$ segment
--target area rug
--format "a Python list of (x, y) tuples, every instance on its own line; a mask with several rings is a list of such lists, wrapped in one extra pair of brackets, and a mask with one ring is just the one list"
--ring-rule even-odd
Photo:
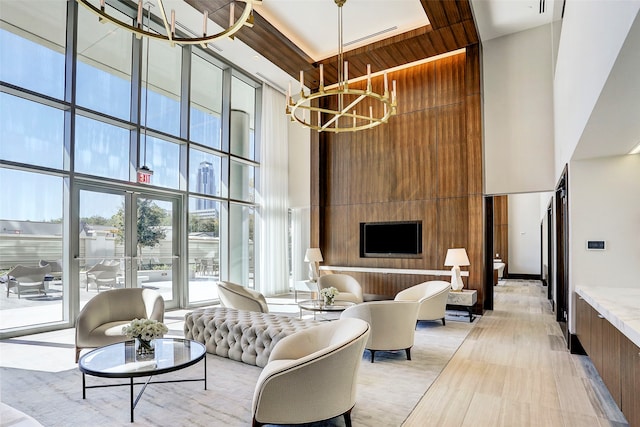
[[(261, 368), (207, 354), (207, 371), (208, 389), (204, 391), (202, 382), (152, 384), (147, 387), (135, 410), (135, 423), (129, 423), (129, 387), (112, 387), (87, 390), (87, 398), (82, 400), (82, 374), (76, 369), (55, 373), (2, 367), (0, 381), (1, 401), (31, 416), (46, 426), (246, 426), (251, 424), (251, 406), (254, 388)], [(370, 353), (365, 351), (358, 377), (357, 403), (352, 413), (353, 426), (400, 426), (451, 358), (475, 324), (461, 321), (448, 321), (445, 327), (438, 322), (421, 322), (417, 328), (411, 361), (407, 361), (404, 351), (394, 352), (376, 352), (375, 363), (370, 363)], [(202, 363), (186, 369), (154, 378), (160, 380), (197, 378), (202, 376)], [(87, 385), (111, 384), (121, 381), (87, 376)], [(344, 426), (343, 418), (337, 418), (314, 426)]]

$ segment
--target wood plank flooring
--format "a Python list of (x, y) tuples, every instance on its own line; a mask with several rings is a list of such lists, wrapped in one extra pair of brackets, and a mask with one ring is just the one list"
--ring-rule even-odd
[(601, 426), (620, 427), (628, 425), (588, 358), (570, 354), (546, 296), (546, 289), (537, 281), (507, 281), (495, 288), (494, 310), (486, 312), (441, 374), (425, 394), (402, 426), (408, 427), (487, 426), (551, 426)]

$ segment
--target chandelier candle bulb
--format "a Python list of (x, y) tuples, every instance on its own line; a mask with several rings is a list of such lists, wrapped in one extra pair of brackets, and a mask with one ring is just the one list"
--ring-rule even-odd
[(324, 83), (323, 68), (323, 64), (320, 64), (319, 66), (320, 84), (320, 91), (323, 91), (324, 89)]
[(371, 65), (369, 64), (367, 64), (367, 91), (371, 91)]
[(174, 36), (175, 36), (175, 10), (171, 10), (171, 35)]
[(231, 27), (234, 23), (235, 19), (235, 4), (232, 2), (230, 6), (230, 15), (229, 24)]
[(353, 126), (355, 129), (356, 125), (356, 110), (353, 110)]
[(385, 72), (384, 75), (384, 92), (385, 96), (387, 95), (388, 91), (388, 79), (387, 72)]
[(369, 110), (370, 120), (374, 119), (373, 118), (373, 106), (369, 106)]
[(105, 6), (105, 0), (100, 0), (100, 6), (101, 10), (103, 10), (104, 12)]
[(392, 83), (392, 103), (395, 103), (396, 97), (396, 80), (393, 80)]
[(304, 93), (304, 71), (301, 70), (300, 73), (300, 90), (302, 96)]
[(208, 11), (204, 11), (203, 18), (203, 37), (206, 37), (207, 32), (208, 16)]
[(138, 3), (137, 22), (138, 27), (141, 28), (142, 26), (142, 18), (143, 2), (140, 0)]
[(319, 110), (317, 115), (318, 117), (318, 125), (320, 128), (321, 124), (321, 113)]
[(348, 62), (346, 61), (344, 61), (344, 78), (345, 86), (347, 86), (348, 82)]

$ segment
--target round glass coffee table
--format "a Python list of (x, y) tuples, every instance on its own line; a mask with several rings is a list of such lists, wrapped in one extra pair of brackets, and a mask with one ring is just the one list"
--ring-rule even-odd
[(316, 313), (322, 312), (329, 313), (339, 313), (356, 304), (349, 301), (335, 300), (332, 305), (327, 305), (321, 300), (303, 300), (298, 303), (300, 314), (301, 319), (303, 311), (309, 311), (313, 312), (314, 316), (314, 321), (316, 318)]
[[(98, 348), (82, 356), (79, 361), (79, 369), (82, 373), (83, 399), (86, 399), (86, 389), (121, 386), (130, 386), (130, 414), (131, 422), (134, 422), (134, 409), (148, 384), (182, 382), (204, 381), (204, 390), (207, 390), (206, 373), (206, 348), (203, 344), (196, 341), (176, 338), (155, 339), (155, 354), (152, 360), (136, 360), (136, 354), (135, 341), (131, 340)], [(204, 374), (202, 378), (164, 381), (151, 381), (153, 376), (180, 370), (197, 363), (202, 360), (204, 361)], [(128, 383), (87, 386), (85, 375), (110, 378), (129, 378)], [(134, 400), (134, 385), (143, 385), (136, 398)], [(134, 378), (149, 377), (145, 382), (134, 382)]]

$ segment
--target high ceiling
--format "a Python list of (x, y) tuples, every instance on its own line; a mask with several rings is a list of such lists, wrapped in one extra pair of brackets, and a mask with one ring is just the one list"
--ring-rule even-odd
[[(343, 7), (344, 44), (357, 41), (345, 47), (345, 59), (349, 61), (349, 75), (355, 77), (366, 75), (366, 64), (371, 64), (373, 73), (458, 49), (479, 42), (470, 5), (467, 0), (455, 1), (409, 0), (384, 1), (350, 0)], [(254, 27), (238, 33), (235, 37), (297, 80), (301, 69), (305, 71), (305, 85), (313, 89), (318, 86), (318, 65), (323, 62), (326, 82), (336, 82), (337, 20), (338, 8), (332, 0), (265, 0), (261, 6), (256, 7)], [(219, 7), (223, 9), (228, 0), (184, 0), (199, 11)], [(218, 13), (211, 18), (223, 27), (228, 21), (228, 17)]]

